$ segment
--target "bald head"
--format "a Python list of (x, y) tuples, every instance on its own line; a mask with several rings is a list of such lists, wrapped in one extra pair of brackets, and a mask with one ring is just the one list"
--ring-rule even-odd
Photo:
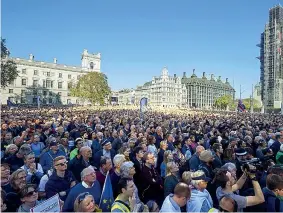
[(197, 146), (196, 149), (197, 154), (199, 154), (203, 151), (205, 150), (203, 146)]
[(230, 212), (235, 212), (235, 208), (236, 202), (231, 198), (226, 196), (224, 197), (220, 200), (219, 205), (222, 209), (227, 211)]

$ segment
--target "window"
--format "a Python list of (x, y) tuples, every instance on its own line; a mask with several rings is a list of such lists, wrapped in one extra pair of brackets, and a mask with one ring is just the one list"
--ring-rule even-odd
[(58, 82), (58, 89), (62, 89), (62, 82)]
[(46, 87), (49, 88), (51, 87), (51, 81), (50, 80), (46, 80)]
[(33, 86), (36, 87), (38, 86), (38, 80), (33, 80)]
[(43, 80), (43, 88), (46, 88), (46, 80)]
[(34, 75), (38, 75), (38, 70), (34, 70)]
[(13, 89), (9, 89), (9, 93), (13, 93)]
[(14, 102), (14, 97), (8, 97), (8, 100), (12, 102)]
[(37, 102), (37, 97), (34, 97), (33, 100), (33, 104), (36, 104)]
[(22, 69), (22, 74), (26, 74), (26, 69)]
[(33, 95), (37, 95), (38, 91), (37, 90), (33, 90)]
[(53, 88), (53, 83), (55, 82), (51, 81), (51, 88)]
[(71, 99), (67, 99), (67, 104), (71, 104)]
[(26, 79), (22, 79), (22, 86), (26, 86), (27, 82), (26, 84)]
[(52, 92), (49, 92), (49, 96), (52, 96)]
[(47, 76), (50, 77), (50, 72), (47, 72)]
[(71, 79), (71, 74), (69, 74), (68, 77), (68, 79)]
[(62, 78), (62, 73), (59, 73), (59, 78)]
[(58, 96), (62, 96), (62, 93), (60, 92), (58, 92)]
[(53, 103), (52, 102), (52, 98), (49, 98), (49, 104)]
[(47, 95), (47, 91), (45, 91), (47, 90), (43, 91), (43, 96), (46, 96)]
[(94, 66), (93, 62), (91, 62), (90, 65), (90, 69), (93, 70)]
[(21, 97), (21, 103), (25, 103), (25, 98), (23, 97)]
[(21, 90), (21, 95), (25, 95), (25, 90)]

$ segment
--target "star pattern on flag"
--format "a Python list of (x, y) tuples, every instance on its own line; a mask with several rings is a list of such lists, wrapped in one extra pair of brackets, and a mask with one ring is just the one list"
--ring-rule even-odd
[(106, 204), (107, 202), (106, 198), (105, 200), (104, 198), (103, 203)]

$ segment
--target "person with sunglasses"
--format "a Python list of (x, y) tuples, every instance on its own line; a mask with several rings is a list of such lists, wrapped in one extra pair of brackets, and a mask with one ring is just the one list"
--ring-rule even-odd
[(84, 192), (84, 193), (79, 194), (74, 203), (74, 212), (102, 212), (102, 211), (97, 204), (96, 204), (94, 199), (92, 195), (88, 192)]
[(38, 200), (38, 193), (36, 189), (36, 186), (31, 184), (28, 184), (22, 188), (19, 193), (22, 204), (20, 206), (18, 210), (18, 212), (30, 212), (30, 209), (34, 207), (40, 203)]
[(75, 177), (73, 176), (72, 172), (68, 171), (67, 168), (67, 161), (65, 156), (59, 156), (54, 159), (53, 165), (54, 167), (54, 171), (47, 182), (45, 186), (46, 197), (47, 199), (53, 196), (58, 193), (62, 201), (65, 201), (66, 198), (70, 189), (71, 188), (76, 185)]

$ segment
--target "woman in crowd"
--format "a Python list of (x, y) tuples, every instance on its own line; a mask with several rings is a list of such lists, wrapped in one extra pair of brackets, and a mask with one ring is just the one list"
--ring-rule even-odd
[(93, 197), (89, 192), (85, 192), (80, 194), (79, 194), (74, 203), (74, 212), (102, 212), (102, 211), (95, 202)]
[(164, 154), (168, 147), (167, 141), (161, 141), (160, 143), (160, 147), (158, 151), (157, 164), (158, 171), (160, 172), (160, 166), (164, 160)]
[(174, 192), (174, 189), (177, 184), (178, 184), (179, 180), (179, 169), (178, 165), (174, 162), (168, 162), (167, 164), (165, 181), (164, 182), (164, 198), (165, 198), (170, 194)]
[(10, 176), (10, 169), (9, 165), (5, 163), (1, 163), (1, 188), (5, 191), (9, 190), (10, 184), (9, 186)]
[(22, 204), (20, 206), (18, 210), (18, 212), (30, 212), (31, 209), (40, 203), (38, 200), (38, 193), (35, 185), (29, 184), (27, 184), (21, 189), (19, 193)]
[(165, 178), (166, 174), (166, 169), (167, 163), (173, 161), (173, 155), (171, 151), (169, 150), (168, 150), (164, 152), (164, 159), (160, 166), (161, 173), (161, 177), (164, 178)]
[(131, 151), (129, 147), (127, 145), (123, 145), (119, 151), (119, 153), (124, 155), (126, 160), (126, 161), (130, 161), (130, 155)]
[(149, 135), (147, 140), (148, 142), (148, 152), (149, 152), (153, 153), (156, 158), (157, 158), (158, 153), (157, 150), (156, 146), (155, 145), (156, 140), (154, 136), (150, 135)]

